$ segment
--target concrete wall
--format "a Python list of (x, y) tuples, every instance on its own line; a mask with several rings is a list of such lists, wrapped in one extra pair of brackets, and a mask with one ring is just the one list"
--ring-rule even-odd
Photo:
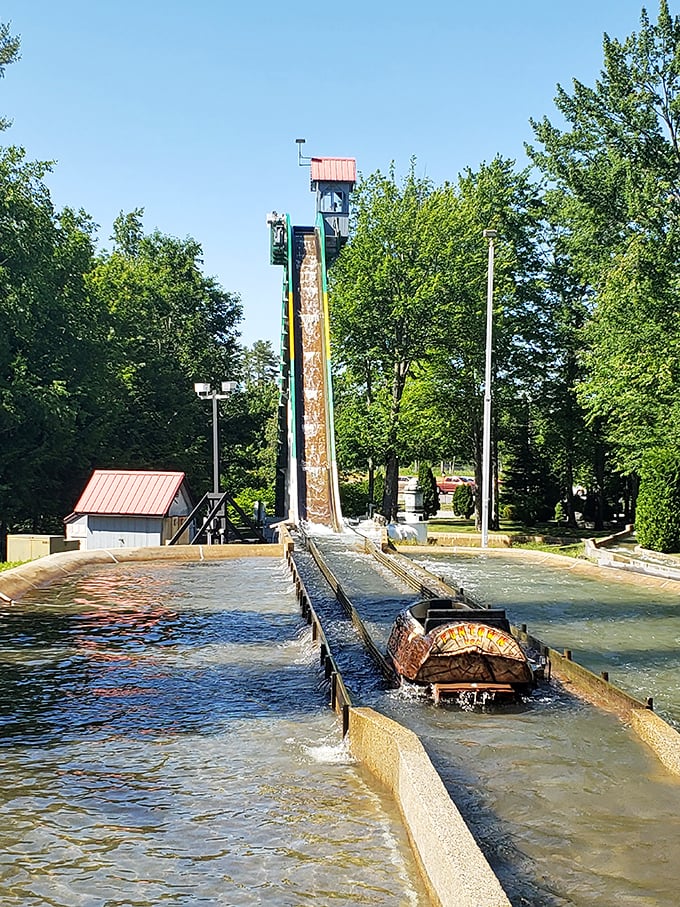
[[(599, 707), (618, 714), (652, 750), (668, 770), (680, 776), (680, 733), (651, 710), (646, 704), (621, 690), (613, 684), (557, 651), (546, 646), (543, 642), (518, 628), (513, 626), (515, 636), (547, 654), (551, 661), (553, 675), (574, 694)], [(629, 573), (598, 565), (586, 560), (576, 559), (550, 553), (521, 549), (505, 549), (501, 551), (488, 549), (484, 553), (486, 557), (495, 554), (509, 555), (526, 561), (549, 562), (554, 567), (579, 574), (599, 577), (607, 581), (666, 588), (670, 585), (668, 580), (658, 577)], [(409, 554), (430, 553), (432, 549), (409, 547)], [(449, 553), (462, 553), (460, 548), (450, 548)], [(676, 580), (673, 589), (680, 591), (680, 586)]]
[(283, 557), (284, 546), (279, 544), (192, 546), (186, 545), (133, 548), (97, 549), (53, 554), (8, 570), (0, 572), (0, 600), (18, 600), (27, 592), (89, 566), (103, 564), (167, 560), (188, 562), (206, 560), (218, 560), (248, 557)]
[[(370, 709), (350, 709), (349, 735), (352, 752), (379, 781), (389, 789), (401, 810), (412, 847), (434, 904), (444, 907), (510, 907), (510, 903), (415, 734)], [(90, 566), (125, 562), (217, 560), (246, 557), (281, 557), (294, 546), (285, 524), (277, 526), (279, 544), (259, 545), (186, 546), (102, 549), (54, 554), (0, 573), (0, 599), (16, 601), (27, 592)]]
[(675, 775), (680, 775), (680, 736), (678, 732), (652, 711), (645, 709), (636, 709), (629, 712), (629, 720), (634, 731), (650, 746), (664, 766)]
[(400, 809), (414, 850), (433, 901), (443, 907), (510, 907), (510, 902), (455, 805), (416, 735), (390, 719), (366, 708), (352, 708), (350, 712), (349, 733), (351, 751), (393, 794)]

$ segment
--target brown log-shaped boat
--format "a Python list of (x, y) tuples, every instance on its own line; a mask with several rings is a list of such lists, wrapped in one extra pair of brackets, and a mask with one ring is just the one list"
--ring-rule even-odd
[(460, 691), (468, 689), (518, 693), (530, 690), (535, 684), (534, 671), (524, 650), (513, 636), (504, 609), (470, 609), (462, 599), (431, 599), (422, 600), (398, 614), (388, 641), (387, 650), (396, 670), (400, 676), (416, 684), (432, 684), (437, 699), (438, 688)]

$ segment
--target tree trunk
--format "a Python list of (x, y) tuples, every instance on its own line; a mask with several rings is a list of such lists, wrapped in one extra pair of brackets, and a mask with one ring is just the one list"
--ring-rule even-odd
[(566, 468), (565, 494), (567, 518), (567, 526), (573, 529), (577, 529), (577, 524), (575, 514), (573, 486), (574, 488), (573, 464), (570, 458)]
[[(489, 528), (493, 531), (498, 531), (500, 527), (499, 512), (499, 471), (498, 454), (497, 431), (494, 430), (493, 440), (491, 454), (492, 454), (491, 465), (492, 480), (490, 490), (491, 495), (489, 519)], [(496, 427), (494, 421), (494, 429)]]
[(602, 445), (597, 445), (595, 459), (595, 468), (597, 488), (596, 513), (595, 516), (595, 530), (602, 531), (604, 527), (605, 505), (605, 453)]
[(392, 391), (392, 402), (390, 412), (390, 418), (386, 449), (386, 471), (382, 510), (383, 514), (389, 522), (396, 521), (398, 502), (398, 486), (399, 464), (397, 453), (397, 440), (401, 401), (409, 368), (408, 363), (402, 360), (394, 364)]
[(480, 532), (482, 520), (482, 490), (483, 486), (482, 467), (482, 440), (477, 432), (474, 434), (473, 441), (474, 472), (475, 478), (475, 530)]
[(635, 520), (635, 516), (637, 496), (639, 485), (639, 477), (635, 474), (627, 476), (626, 483), (626, 492), (624, 502), (624, 518), (626, 524), (632, 524)]
[(386, 466), (385, 489), (383, 497), (383, 514), (389, 522), (396, 521), (398, 504), (398, 486), (399, 462), (395, 450), (392, 448), (386, 452)]

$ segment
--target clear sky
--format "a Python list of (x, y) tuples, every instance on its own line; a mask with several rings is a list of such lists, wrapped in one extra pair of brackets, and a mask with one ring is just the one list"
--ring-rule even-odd
[[(415, 155), (418, 174), (441, 183), (500, 154), (526, 164), (523, 143), (532, 139), (529, 117), (553, 116), (556, 83), (568, 88), (574, 77), (592, 86), (601, 69), (603, 32), (622, 39), (638, 29), (642, 0), (431, 0), (421, 3), (398, 0), (346, 0), (336, 3), (202, 0), (2, 0), (0, 18), (22, 37), (21, 60), (8, 68), (0, 85), (0, 114), (14, 121), (0, 142), (24, 146), (30, 159), (56, 161), (48, 181), (56, 207), (84, 208), (100, 226), (100, 246), (108, 248), (113, 219), (121, 212), (143, 206), (145, 229), (198, 240), (204, 249), (204, 271), (243, 299), (242, 341), (269, 340), (279, 348), (282, 270), (269, 264), (268, 211), (288, 212), (297, 226), (314, 223), (314, 197), (309, 190), (309, 170), (298, 167), (296, 137), (306, 137), (306, 155), (356, 157), (360, 174), (387, 169), (393, 160), (401, 177)], [(652, 21), (658, 17), (658, 0), (646, 4)], [(678, 13), (679, 0), (671, 0), (671, 13)]]

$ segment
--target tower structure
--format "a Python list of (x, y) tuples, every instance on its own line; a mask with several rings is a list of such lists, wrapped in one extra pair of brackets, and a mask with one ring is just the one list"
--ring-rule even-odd
[(310, 162), (311, 168), (310, 188), (316, 193), (316, 212), (323, 218), (325, 235), (325, 249), (326, 261), (329, 266), (337, 256), (348, 237), (349, 229), (349, 196), (356, 183), (356, 160), (351, 158), (312, 157)]

